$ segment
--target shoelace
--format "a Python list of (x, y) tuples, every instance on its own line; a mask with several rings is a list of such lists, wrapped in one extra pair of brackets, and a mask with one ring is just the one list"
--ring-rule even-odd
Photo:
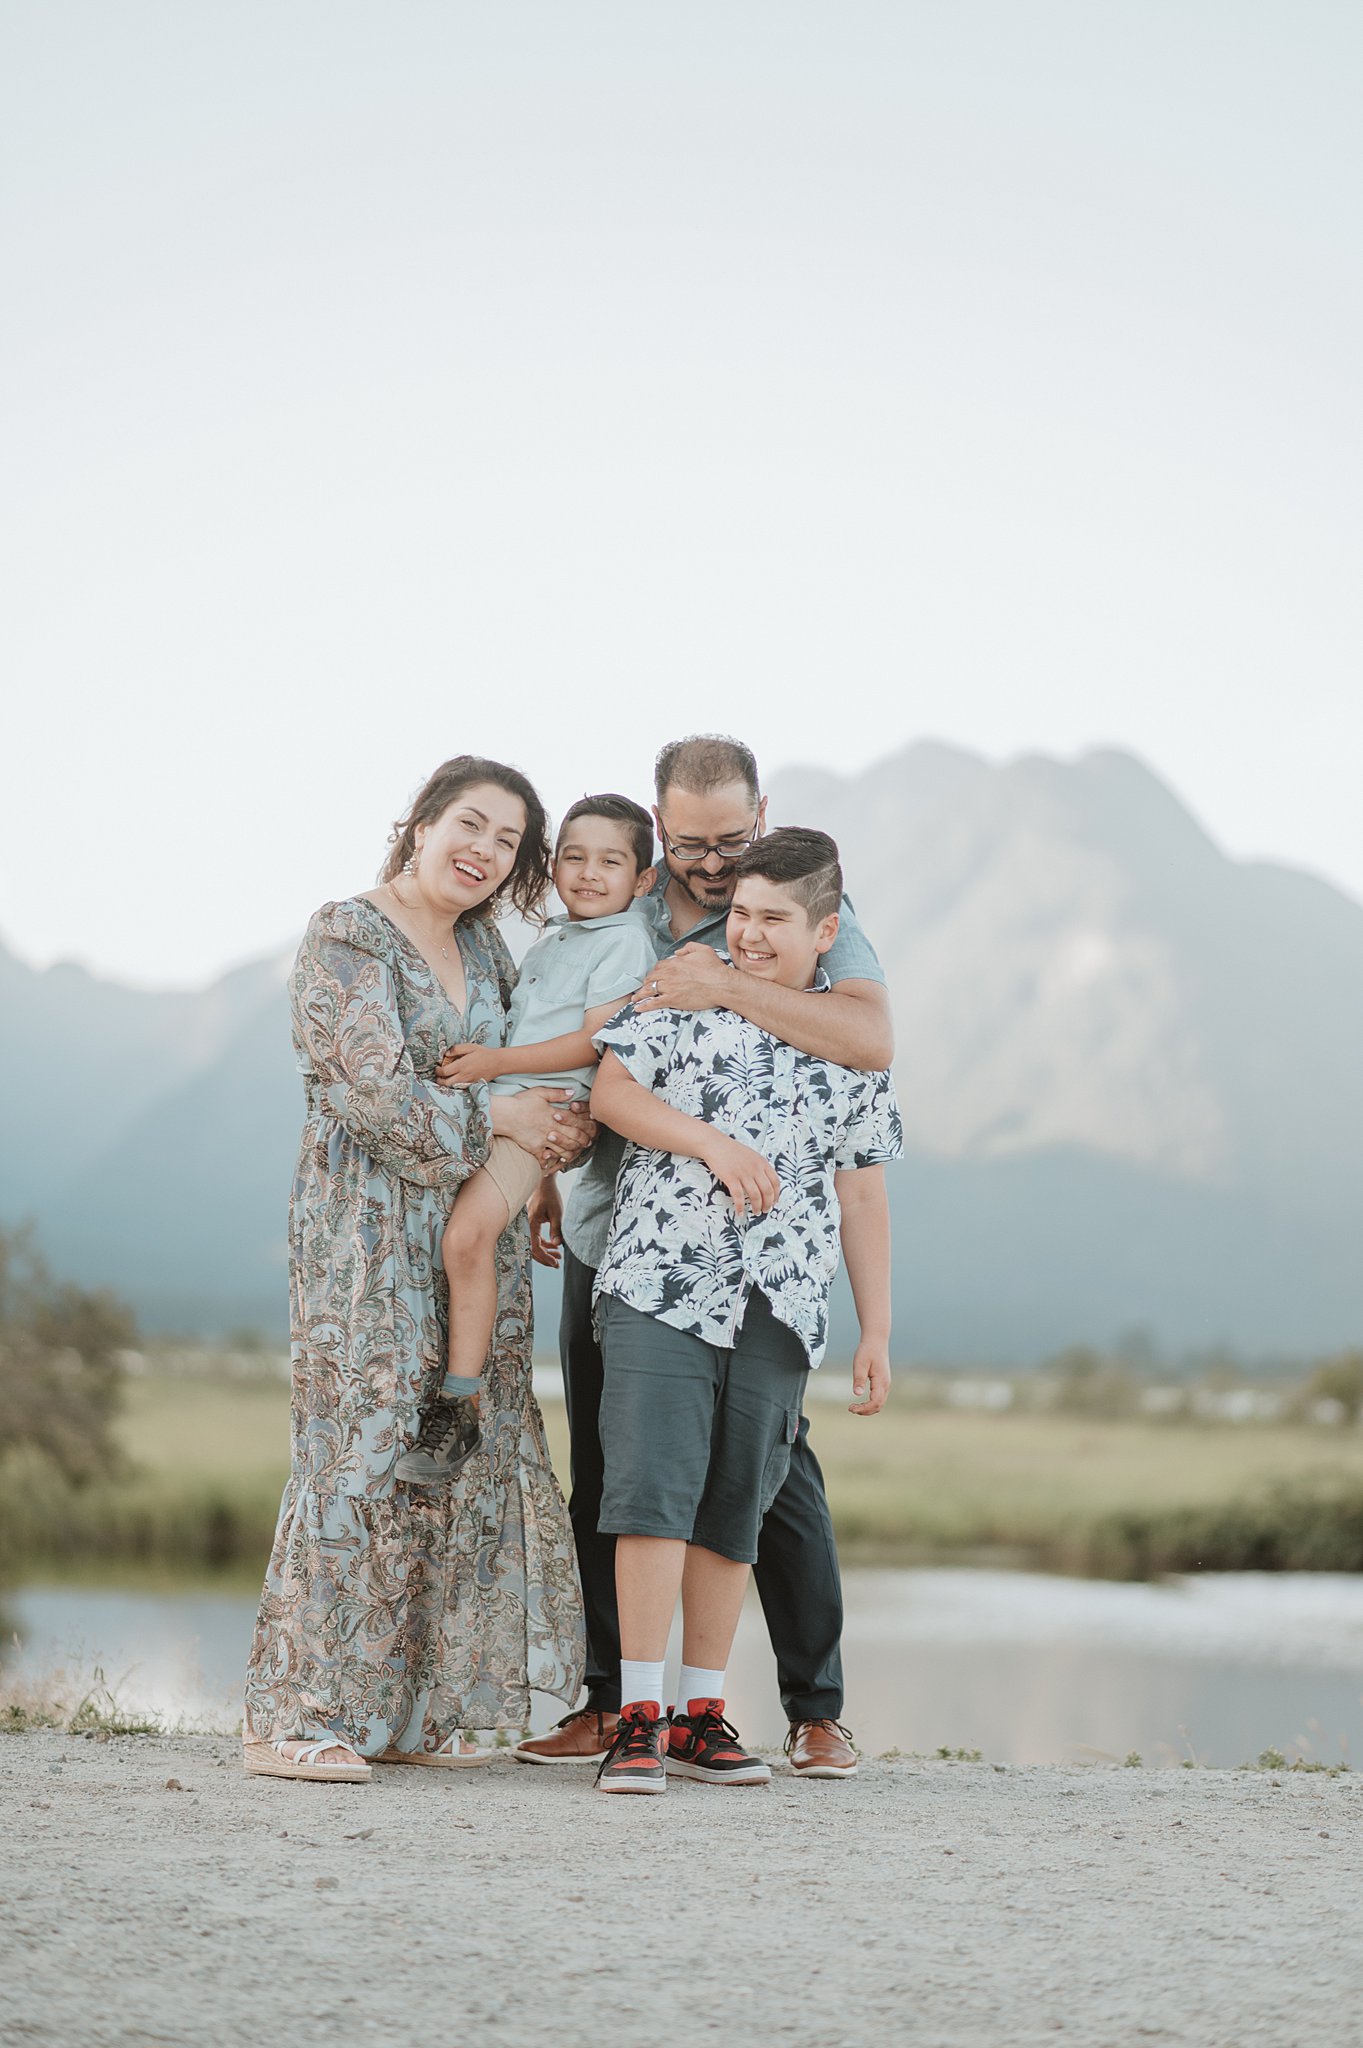
[(476, 1440), (479, 1427), (478, 1415), (469, 1402), (463, 1399), (452, 1402), (436, 1402), (425, 1418), (418, 1439), (418, 1448), (439, 1456), (460, 1442)]
[(656, 1754), (658, 1724), (640, 1715), (623, 1715), (619, 1723), (607, 1761), (622, 1757), (649, 1755)]
[(786, 1754), (791, 1754), (799, 1727), (811, 1727), (834, 1731), (839, 1736), (851, 1747), (854, 1746), (851, 1730), (832, 1717), (821, 1717), (812, 1721), (792, 1725), (787, 1734), (783, 1747)]
[(720, 1735), (728, 1738), (736, 1750), (741, 1753), (741, 1742), (737, 1729), (715, 1710), (707, 1709), (689, 1722), (695, 1734), (698, 1742), (715, 1742)]
[(604, 1717), (601, 1710), (587, 1706), (571, 1712), (563, 1717), (555, 1724), (555, 1728), (566, 1728), (580, 1719), (588, 1719), (600, 1722)]

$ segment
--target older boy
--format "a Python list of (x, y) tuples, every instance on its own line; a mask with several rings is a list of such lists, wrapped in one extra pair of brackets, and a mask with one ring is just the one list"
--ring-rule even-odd
[[(600, 1420), (606, 1470), (599, 1529), (614, 1536), (622, 1652), (620, 1721), (596, 1780), (602, 1792), (663, 1792), (667, 1772), (727, 1785), (766, 1782), (769, 1766), (746, 1752), (724, 1716), (724, 1672), (762, 1519), (788, 1474), (807, 1372), (821, 1361), (840, 1230), (862, 1331), (853, 1379), (889, 1375), (889, 1227), (882, 1164), (901, 1152), (900, 1122), (888, 1073), (858, 1073), (802, 1052), (732, 1010), (642, 1012), (633, 1005), (595, 1035), (603, 1059), (593, 1091), (594, 1113), (629, 1140), (596, 1293), (605, 1373)], [(843, 883), (834, 842), (823, 832), (785, 829), (757, 842), (740, 858), (726, 932), (735, 968), (818, 1002), (830, 986), (817, 968), (837, 936)], [(677, 1593), (683, 1601), (683, 1666), (671, 1724), (663, 1712), (663, 1659)]]

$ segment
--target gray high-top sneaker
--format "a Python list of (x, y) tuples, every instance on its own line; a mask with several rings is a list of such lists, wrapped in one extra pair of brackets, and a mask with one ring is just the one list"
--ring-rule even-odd
[(458, 1473), (480, 1447), (481, 1435), (477, 1407), (466, 1397), (442, 1398), (433, 1402), (424, 1415), (416, 1444), (399, 1458), (394, 1468), (395, 1479), (410, 1485), (433, 1485), (448, 1481)]

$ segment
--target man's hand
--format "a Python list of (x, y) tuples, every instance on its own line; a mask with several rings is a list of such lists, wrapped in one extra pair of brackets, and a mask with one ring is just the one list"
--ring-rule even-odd
[(708, 1137), (702, 1157), (704, 1163), (731, 1195), (740, 1218), (746, 1206), (756, 1215), (765, 1213), (775, 1205), (780, 1193), (780, 1183), (774, 1168), (766, 1158), (752, 1148), (715, 1131)]
[(854, 1415), (870, 1416), (879, 1413), (885, 1405), (890, 1392), (891, 1376), (887, 1343), (882, 1341), (871, 1342), (864, 1339), (858, 1344), (853, 1363), (853, 1400), (848, 1412)]
[(446, 1051), (436, 1069), (436, 1078), (443, 1086), (466, 1086), (474, 1083), (491, 1081), (509, 1069), (505, 1065), (502, 1050), (475, 1043), (465, 1043), (453, 1047)]
[(534, 1261), (552, 1269), (558, 1268), (561, 1263), (563, 1242), (561, 1232), (563, 1205), (556, 1178), (550, 1174), (543, 1179), (527, 1205), (531, 1250)]
[(645, 1012), (666, 1008), (697, 1011), (729, 1006), (729, 992), (738, 976), (738, 970), (722, 962), (712, 947), (692, 941), (657, 963), (634, 998), (635, 1009)]

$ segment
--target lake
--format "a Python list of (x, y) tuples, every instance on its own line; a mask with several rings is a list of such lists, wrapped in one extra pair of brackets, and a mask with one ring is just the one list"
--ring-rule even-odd
[[(855, 1569), (846, 1571), (848, 1719), (866, 1752), (979, 1749), (988, 1760), (1019, 1764), (1142, 1756), (1146, 1763), (1236, 1765), (1271, 1747), (1326, 1762), (1363, 1762), (1363, 1578), (1329, 1575), (1205, 1575), (1160, 1585), (1120, 1584), (981, 1569)], [(215, 1729), (238, 1725), (241, 1674), (255, 1611), (255, 1597), (236, 1591), (149, 1591), (111, 1586), (32, 1585), (2, 1597), (6, 1624), (19, 1639), (0, 1644), (3, 1673), (32, 1680), (63, 1668), (78, 1675), (100, 1667), (124, 1704)], [(749, 1602), (730, 1669), (729, 1710), (749, 1742), (775, 1747), (785, 1731), (759, 1608)], [(542, 1731), (564, 1709), (537, 1696), (533, 1724)]]

